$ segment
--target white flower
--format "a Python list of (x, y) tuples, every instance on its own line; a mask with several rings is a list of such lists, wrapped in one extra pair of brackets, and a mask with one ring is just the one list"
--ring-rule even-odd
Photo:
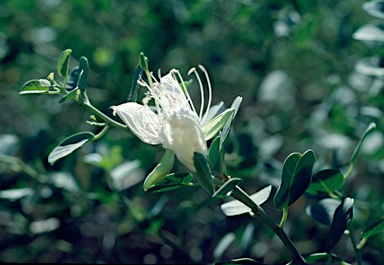
[[(204, 91), (201, 80), (195, 68), (192, 68), (188, 74), (195, 73), (199, 84), (201, 95), (201, 106), (198, 114), (186, 88), (183, 80), (178, 70), (173, 69), (167, 75), (160, 77), (158, 82), (152, 75), (154, 81), (153, 85), (149, 85), (140, 79), (139, 85), (146, 87), (148, 91), (142, 105), (132, 102), (125, 103), (117, 106), (112, 106), (113, 114), (117, 114), (135, 135), (144, 142), (153, 145), (162, 144), (164, 148), (173, 150), (179, 160), (189, 169), (194, 172), (196, 171), (193, 160), (194, 152), (200, 153), (206, 156), (207, 152), (206, 140), (203, 132), (201, 128), (208, 113), (211, 103), (211, 87), (208, 75), (204, 67), (198, 66), (204, 73), (208, 83), (208, 102), (204, 116)], [(154, 99), (155, 112), (148, 105), (149, 101)], [(180, 85), (176, 77), (178, 77), (182, 85)]]

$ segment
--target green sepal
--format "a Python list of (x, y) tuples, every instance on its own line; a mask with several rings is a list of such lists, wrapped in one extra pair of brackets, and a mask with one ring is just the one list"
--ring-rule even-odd
[(145, 53), (141, 52), (139, 58), (139, 64), (141, 68), (143, 71), (147, 71), (149, 70), (148, 65), (148, 58), (143, 54)]
[(150, 186), (148, 190), (150, 192), (162, 192), (171, 190), (179, 188), (185, 186), (189, 186), (189, 187), (193, 186), (192, 180), (194, 176), (190, 173), (173, 173), (167, 175), (161, 180), (154, 185)]
[(308, 150), (303, 154), (297, 153), (293, 153), (287, 157), (287, 158), (284, 162), (282, 173), (282, 180), (279, 188), (275, 195), (274, 200), (275, 207), (279, 210), (281, 210), (289, 206), (297, 200), (307, 189), (311, 182), (312, 176), (312, 170), (316, 159), (315, 154), (312, 150)]
[(163, 156), (160, 161), (152, 171), (147, 177), (144, 182), (144, 190), (146, 191), (152, 186), (164, 179), (169, 173), (172, 169), (174, 164), (174, 157), (175, 155), (173, 150), (167, 149), (163, 155)]
[(215, 117), (204, 125), (203, 125), (201, 129), (204, 134), (205, 140), (207, 141), (211, 139), (221, 130), (231, 117), (235, 109), (231, 108), (229, 108)]
[(210, 194), (214, 194), (215, 190), (210, 169), (206, 158), (203, 154), (196, 152), (194, 152), (194, 158), (193, 156), (194, 165), (196, 169), (198, 181), (203, 188), (205, 190)]
[(94, 138), (95, 136), (93, 133), (89, 132), (81, 132), (76, 134), (75, 134), (64, 139), (59, 145), (55, 147), (49, 155), (48, 158), (48, 162), (52, 165), (53, 165), (60, 159), (67, 156), (75, 151)]
[(47, 85), (49, 84), (49, 81), (47, 80), (41, 79), (32, 79), (34, 80), (30, 80), (23, 85), (19, 94), (48, 94), (49, 92), (49, 86), (47, 86), (43, 85), (41, 84), (45, 82), (43, 81), (47, 81)]
[(60, 55), (57, 64), (57, 69), (60, 76), (67, 77), (68, 73), (70, 57), (72, 50), (70, 49), (65, 49)]
[(132, 81), (131, 87), (127, 100), (129, 102), (137, 102), (138, 81), (141, 78), (143, 71), (139, 64), (138, 64), (136, 68), (134, 73), (134, 77)]

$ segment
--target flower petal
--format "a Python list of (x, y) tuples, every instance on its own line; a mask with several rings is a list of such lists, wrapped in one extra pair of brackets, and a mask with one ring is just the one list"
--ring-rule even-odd
[(163, 140), (163, 146), (174, 151), (179, 161), (183, 163), (187, 168), (195, 172), (196, 171), (193, 160), (194, 152), (200, 153), (206, 156), (207, 152), (207, 149), (204, 135), (200, 127), (200, 123), (197, 114), (188, 108), (180, 108), (167, 118), (163, 125), (161, 132)]
[(161, 126), (160, 118), (146, 105), (144, 106), (134, 102), (129, 102), (116, 106), (112, 106), (113, 112), (114, 115), (118, 115), (122, 120), (137, 137), (144, 142), (153, 145), (160, 144), (162, 141), (159, 134)]

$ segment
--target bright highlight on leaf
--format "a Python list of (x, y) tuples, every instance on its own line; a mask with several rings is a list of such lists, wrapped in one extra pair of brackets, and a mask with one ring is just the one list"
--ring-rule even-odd
[(60, 76), (66, 77), (68, 74), (69, 64), (70, 56), (72, 52), (71, 48), (66, 50), (64, 50), (59, 57), (57, 65), (57, 69)]
[[(221, 205), (221, 209), (226, 216), (233, 216), (240, 215), (246, 213), (252, 212), (251, 208), (236, 200), (235, 200), (228, 202)], [(267, 201), (270, 195), (272, 188), (271, 184), (249, 197), (258, 205), (260, 205)]]
[(43, 86), (41, 81), (37, 79), (34, 79), (27, 82), (23, 85), (19, 94), (41, 94), (48, 93), (49, 91), (49, 86)]

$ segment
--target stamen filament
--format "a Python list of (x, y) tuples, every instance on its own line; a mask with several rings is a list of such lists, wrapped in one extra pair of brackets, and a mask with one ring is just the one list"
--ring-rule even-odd
[(204, 122), (208, 114), (209, 109), (210, 109), (212, 98), (212, 91), (210, 79), (207, 71), (204, 66), (203, 66), (199, 64), (199, 68), (202, 70), (205, 75), (206, 81), (207, 79), (208, 88), (208, 92), (209, 96), (207, 108), (205, 114), (201, 123), (204, 124)]
[[(195, 113), (197, 113), (192, 100), (184, 83), (184, 81), (179, 71), (175, 69), (172, 69), (171, 72), (172, 74), (176, 73), (179, 78), (183, 87), (183, 88), (185, 92), (186, 98), (187, 96), (187, 101), (188, 101), (192, 109)], [(175, 79), (177, 80), (176, 77)]]
[(201, 95), (201, 104), (199, 116), (200, 122), (202, 118), (202, 115), (204, 107), (204, 91), (202, 83), (200, 78), (195, 68), (191, 68), (189, 72), (187, 73), (189, 74), (194, 73), (198, 81)]

